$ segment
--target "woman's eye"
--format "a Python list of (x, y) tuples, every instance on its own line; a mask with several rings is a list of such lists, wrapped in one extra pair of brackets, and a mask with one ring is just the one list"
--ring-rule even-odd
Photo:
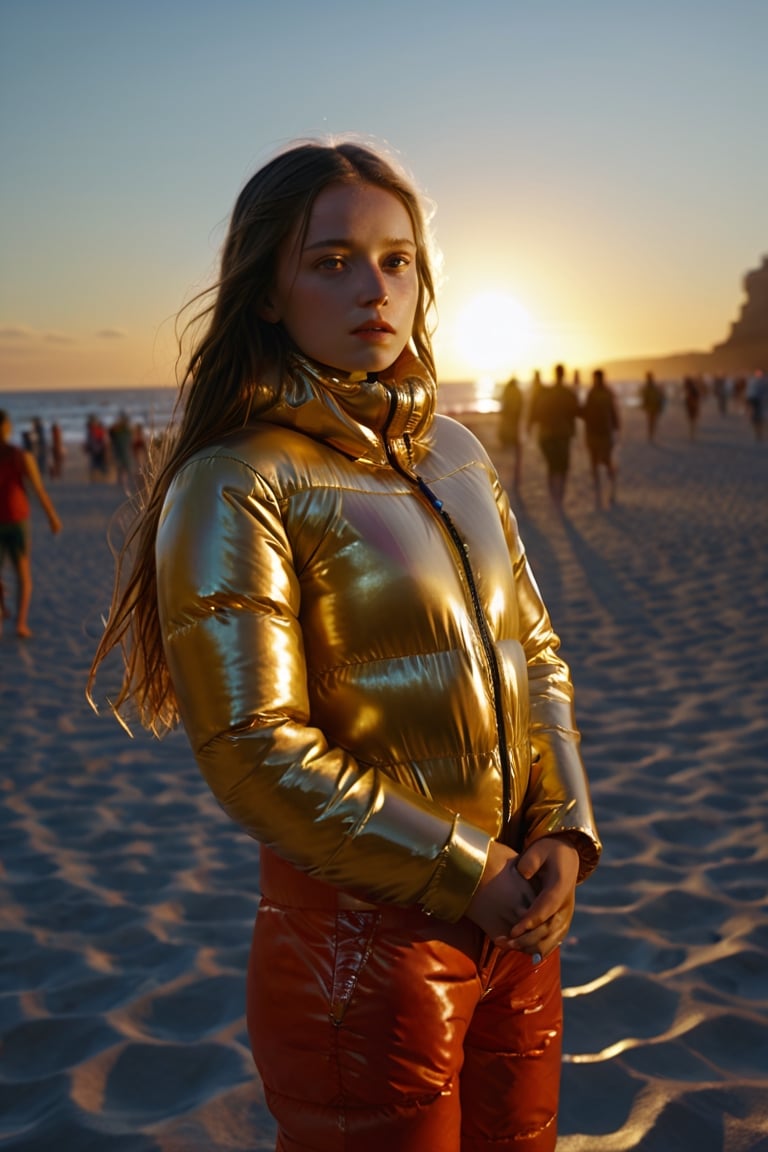
[(344, 259), (340, 256), (327, 256), (317, 262), (317, 267), (324, 270), (336, 270), (344, 266)]
[(409, 267), (411, 262), (410, 258), (408, 256), (400, 254), (394, 254), (387, 259), (386, 263), (387, 267), (397, 269), (403, 269)]

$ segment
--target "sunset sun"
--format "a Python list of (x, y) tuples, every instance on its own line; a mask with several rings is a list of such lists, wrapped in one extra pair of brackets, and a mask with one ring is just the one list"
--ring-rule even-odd
[(491, 291), (474, 296), (459, 313), (456, 332), (457, 351), (479, 378), (499, 380), (520, 369), (520, 364), (530, 355), (533, 339), (532, 319), (526, 308), (513, 296), (498, 291)]

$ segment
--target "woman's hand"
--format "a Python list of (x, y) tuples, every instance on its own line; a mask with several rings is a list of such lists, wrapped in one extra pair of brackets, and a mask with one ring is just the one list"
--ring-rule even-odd
[(485, 868), (478, 886), (465, 915), (480, 927), (491, 940), (501, 936), (505, 941), (513, 929), (535, 903), (537, 890), (521, 872), (518, 866), (521, 857), (511, 849), (495, 841), (490, 846)]
[(517, 869), (521, 876), (531, 884), (537, 894), (533, 902), (509, 931), (498, 934), (493, 940), (501, 949), (521, 951), (542, 959), (560, 945), (567, 935), (574, 912), (576, 882), (579, 869), (579, 856), (577, 850), (565, 839), (556, 835), (537, 840), (518, 858)]

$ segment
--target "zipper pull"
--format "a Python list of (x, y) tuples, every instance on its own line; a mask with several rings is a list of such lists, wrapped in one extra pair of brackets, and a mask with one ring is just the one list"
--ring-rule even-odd
[(437, 498), (428, 486), (418, 474), (416, 474), (416, 479), (419, 489), (437, 511), (441, 512), (443, 508), (443, 502)]

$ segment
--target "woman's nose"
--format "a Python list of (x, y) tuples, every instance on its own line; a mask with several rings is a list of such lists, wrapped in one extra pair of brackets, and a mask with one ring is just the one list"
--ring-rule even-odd
[(370, 265), (363, 269), (359, 286), (360, 303), (367, 304), (384, 302), (387, 297), (386, 283), (382, 271), (376, 266)]

